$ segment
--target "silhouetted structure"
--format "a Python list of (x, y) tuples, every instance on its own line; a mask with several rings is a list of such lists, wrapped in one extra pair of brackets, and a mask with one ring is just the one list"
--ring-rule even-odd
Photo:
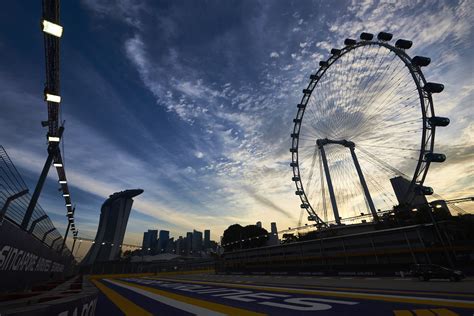
[(202, 245), (203, 241), (202, 236), (202, 232), (201, 232), (194, 230), (193, 229), (192, 240), (192, 248), (193, 252), (198, 252), (202, 250)]
[(154, 252), (156, 251), (158, 234), (158, 230), (149, 230), (146, 232), (144, 232), (143, 240), (142, 244), (142, 248), (145, 252), (149, 250)]
[(211, 247), (210, 238), (210, 230), (204, 230), (204, 249), (209, 249)]
[(169, 236), (169, 231), (164, 230), (160, 230), (159, 234), (158, 247), (158, 251), (159, 253), (166, 252), (168, 246)]
[(279, 243), (279, 239), (278, 234), (277, 227), (275, 222), (272, 222), (271, 225), (271, 231), (270, 236), (268, 240), (268, 245), (270, 246), (274, 245), (278, 245)]
[(410, 192), (408, 191), (410, 187), (410, 181), (400, 176), (389, 179), (392, 185), (392, 186), (400, 206), (401, 205), (411, 206), (414, 207), (420, 205), (425, 205), (428, 203), (426, 197), (420, 194), (415, 194), (414, 189)]
[(186, 249), (185, 253), (188, 254), (192, 252), (192, 247), (193, 233), (191, 232), (187, 232), (186, 234), (185, 251)]
[(118, 259), (119, 255), (120, 247), (122, 244), (129, 216), (133, 202), (132, 198), (144, 192), (140, 189), (135, 189), (133, 190), (126, 190), (112, 194), (102, 205), (99, 225), (95, 241), (84, 259), (84, 264), (92, 264), (97, 261), (109, 261)]

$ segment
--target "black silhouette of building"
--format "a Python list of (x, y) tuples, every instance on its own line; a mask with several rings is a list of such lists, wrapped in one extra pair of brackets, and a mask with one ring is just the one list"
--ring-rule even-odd
[(114, 193), (105, 201), (101, 208), (100, 220), (96, 237), (92, 246), (84, 259), (83, 263), (87, 265), (92, 264), (97, 261), (109, 261), (118, 259), (126, 228), (134, 197), (144, 192), (142, 189), (134, 189)]

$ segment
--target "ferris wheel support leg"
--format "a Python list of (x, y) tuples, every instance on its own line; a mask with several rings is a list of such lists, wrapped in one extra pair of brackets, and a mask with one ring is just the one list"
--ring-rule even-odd
[(320, 146), (319, 148), (321, 152), (321, 155), (325, 173), (328, 186), (328, 189), (334, 214), (335, 221), (338, 225), (341, 224), (340, 218), (337, 205), (333, 187), (328, 165), (325, 153), (324, 147)]
[(362, 187), (368, 204), (371, 212), (374, 219), (374, 221), (378, 221), (378, 216), (372, 199), (369, 191), (364, 177), (360, 166), (355, 152), (355, 148), (351, 146), (350, 149), (351, 155), (353, 159), (355, 167), (357, 171), (360, 181)]

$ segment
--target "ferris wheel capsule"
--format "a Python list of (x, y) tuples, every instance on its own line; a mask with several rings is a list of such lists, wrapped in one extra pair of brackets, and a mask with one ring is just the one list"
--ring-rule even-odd
[(427, 57), (419, 56), (414, 56), (412, 60), (412, 64), (419, 67), (424, 67), (429, 65), (431, 61), (431, 59)]
[(429, 82), (428, 82), (424, 85), (423, 89), (428, 92), (433, 93), (439, 93), (443, 91), (444, 89), (444, 85), (439, 83)]
[(412, 42), (412, 41), (401, 39), (400, 39), (396, 41), (395, 46), (395, 47), (406, 50), (407, 49), (411, 48), (413, 43)]
[(368, 33), (364, 32), (360, 34), (360, 39), (366, 41), (371, 41), (373, 39), (374, 35), (370, 33)]
[(439, 117), (435, 116), (428, 119), (429, 124), (432, 126), (437, 126), (444, 127), (449, 125), (450, 121), (450, 119), (445, 117)]
[(392, 39), (393, 35), (393, 34), (385, 32), (381, 32), (377, 35), (377, 39), (381, 41), (390, 41)]
[(444, 162), (446, 159), (446, 155), (439, 153), (426, 153), (425, 155), (425, 159), (430, 162)]
[(347, 38), (346, 40), (345, 38), (344, 45), (349, 46), (355, 45), (357, 42), (357, 41), (353, 39)]

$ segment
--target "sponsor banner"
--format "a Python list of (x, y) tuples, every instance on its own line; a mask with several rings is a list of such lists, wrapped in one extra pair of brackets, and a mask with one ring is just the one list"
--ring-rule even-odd
[(17, 226), (5, 219), (0, 227), (0, 280), (0, 291), (9, 291), (20, 290), (31, 287), (33, 284), (62, 278), (64, 274), (70, 267), (70, 258), (66, 258), (62, 256), (56, 251), (48, 247), (31, 235), (27, 233)]

